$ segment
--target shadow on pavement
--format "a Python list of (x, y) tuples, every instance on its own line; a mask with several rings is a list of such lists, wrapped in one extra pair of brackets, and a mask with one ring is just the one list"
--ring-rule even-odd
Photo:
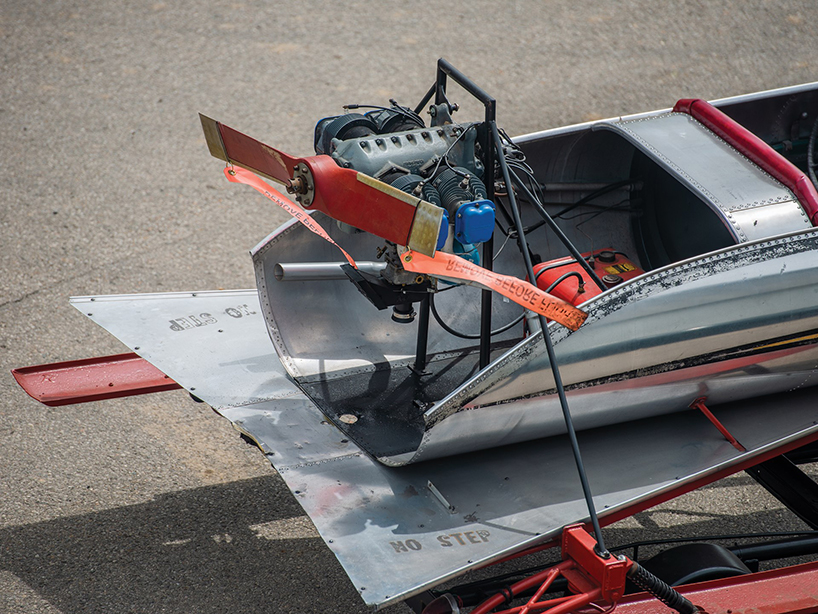
[(287, 499), (275, 500), (276, 482), (272, 476), (160, 495), (151, 502), (72, 517), (0, 530), (0, 571), (9, 571), (64, 614), (96, 612), (176, 612), (219, 613), (260, 609), (270, 612), (326, 612), (328, 607), (333, 611), (368, 611), (309, 522), (304, 519), (297, 502)]

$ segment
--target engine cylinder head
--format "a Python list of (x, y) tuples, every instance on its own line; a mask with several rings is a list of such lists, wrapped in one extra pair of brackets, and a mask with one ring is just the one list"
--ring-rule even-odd
[(442, 201), (442, 206), (452, 215), (461, 203), (483, 198), (486, 198), (487, 192), (485, 187), (481, 180), (465, 169), (457, 167), (455, 169), (446, 168), (436, 176), (432, 183), (439, 193)]
[(367, 114), (373, 121), (377, 127), (378, 134), (387, 134), (396, 132), (407, 131), (425, 127), (422, 119), (411, 111), (407, 109), (393, 107), (376, 111)]
[[(405, 192), (410, 194), (414, 194), (417, 187), (420, 183), (424, 181), (421, 176), (413, 174), (405, 174), (398, 177), (391, 182), (392, 186)], [(421, 189), (421, 197), (426, 201), (437, 206), (442, 207), (442, 201), (438, 190), (429, 183), (424, 183)]]
[(331, 154), (333, 150), (332, 143), (333, 139), (343, 140), (370, 136), (377, 133), (377, 126), (371, 118), (357, 113), (350, 113), (342, 115), (323, 119), (316, 124), (314, 140), (314, 149), (317, 154)]

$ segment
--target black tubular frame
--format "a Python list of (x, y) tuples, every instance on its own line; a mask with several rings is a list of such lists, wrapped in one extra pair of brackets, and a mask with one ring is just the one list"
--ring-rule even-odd
[[(499, 164), (517, 234), (518, 246), (524, 258), (528, 279), (535, 280), (531, 258), (519, 209), (512, 184), (512, 177), (538, 212), (566, 246), (571, 254), (601, 288), (606, 289), (599, 278), (547, 212), (538, 204), (520, 179), (510, 171), (505, 159), (502, 142), (496, 123), (496, 100), (442, 57), (437, 64), (436, 81), (415, 109), (419, 114), (434, 94), (435, 104), (450, 103), (446, 97), (446, 84), (449, 77), (483, 104), (485, 109), (485, 122), (478, 126), (478, 137), (484, 158), (485, 182), (489, 200), (495, 201), (494, 176), (495, 161)], [(546, 318), (540, 314), (539, 321), (541, 330), (576, 464), (591, 523), (597, 542), (597, 554), (605, 559), (611, 556), (605, 546), (589, 483), (582, 459), (571, 414), (569, 409)], [(483, 290), (481, 297), (481, 310), (479, 365), (482, 370), (490, 363), (491, 339), (491, 291)], [(426, 337), (428, 333), (428, 319), (429, 301), (425, 299), (421, 305), (421, 317), (418, 330), (418, 351), (423, 350), (424, 356), (417, 355), (414, 369), (425, 363)], [(493, 270), (493, 238), (483, 244), (482, 267)]]
[[(445, 59), (440, 58), (437, 64), (436, 79), (434, 84), (415, 108), (415, 113), (419, 114), (434, 96), (435, 104), (450, 103), (446, 97), (446, 85), (449, 77), (483, 104), (485, 109), (485, 119), (482, 130), (478, 130), (478, 138), (484, 154), (484, 169), (493, 174), (494, 162), (494, 149), (492, 145), (492, 137), (485, 128), (496, 118), (496, 100), (483, 90)], [(479, 368), (483, 370), (491, 361), (491, 329), (492, 291), (482, 290), (481, 297), (480, 340), (479, 357)], [(424, 300), (421, 304), (416, 357), (413, 370), (421, 375), (426, 363), (426, 339), (428, 335), (429, 313), (430, 308), (429, 301)], [(482, 245), (482, 266), (488, 270), (493, 270), (493, 250), (494, 242), (492, 237)], [(495, 194), (493, 177), (487, 177), (486, 186), (488, 200), (494, 201)]]
[[(484, 127), (478, 130), (478, 137), (484, 156), (484, 168), (487, 175), (484, 182), (486, 186), (488, 200), (494, 201), (495, 193), (493, 176), (494, 162), (494, 148), (492, 144), (492, 136), (486, 128), (496, 119), (496, 100), (487, 93), (446, 60), (440, 57), (437, 64), (435, 88), (435, 104), (448, 103), (446, 96), (446, 84), (449, 77), (484, 105), (485, 112)], [(486, 368), (491, 360), (492, 291), (482, 290), (481, 297), (480, 340), (479, 357), (479, 369)], [(481, 265), (488, 270), (493, 270), (493, 256), (494, 242), (493, 237), (483, 243)]]

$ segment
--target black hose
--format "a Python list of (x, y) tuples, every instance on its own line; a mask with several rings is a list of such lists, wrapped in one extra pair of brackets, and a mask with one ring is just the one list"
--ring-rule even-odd
[(558, 286), (563, 282), (570, 277), (576, 277), (579, 281), (579, 288), (584, 291), (583, 287), (585, 284), (585, 278), (576, 271), (570, 271), (562, 275), (552, 284), (548, 287), (545, 291), (550, 294), (552, 290)]
[[(429, 295), (430, 301), (431, 313), (439, 325), (447, 332), (457, 337), (465, 339), (476, 340), (482, 337), (479, 333), (474, 334), (462, 333), (450, 327), (440, 316), (436, 309), (434, 301), (434, 294)], [(525, 314), (524, 312), (507, 324), (495, 330), (491, 331), (491, 337), (500, 334), (509, 330), (514, 326), (518, 324), (523, 320)]]
[[(569, 251), (574, 258), (584, 269), (595, 284), (603, 291), (607, 290), (607, 286), (603, 283), (591, 266), (586, 262), (565, 234), (542, 205), (524, 184), (516, 174), (512, 171), (508, 180), (503, 179), (510, 186), (511, 177), (524, 193), (528, 200), (534, 207), (537, 213), (539, 214)], [(508, 194), (512, 209), (516, 208), (516, 199), (514, 201), (513, 190), (510, 190)], [(524, 235), (521, 219), (519, 225), (515, 218), (515, 224), (518, 228), (518, 233), (522, 230)], [(522, 237), (518, 237), (518, 242), (520, 241)], [(508, 171), (506, 166), (504, 172)]]
[(670, 586), (634, 561), (627, 575), (632, 582), (681, 614), (695, 614), (699, 612), (699, 608)]
[(553, 217), (558, 218), (577, 207), (581, 206), (598, 197), (624, 186), (633, 184), (632, 179), (627, 179), (612, 183), (589, 194), (555, 214)]

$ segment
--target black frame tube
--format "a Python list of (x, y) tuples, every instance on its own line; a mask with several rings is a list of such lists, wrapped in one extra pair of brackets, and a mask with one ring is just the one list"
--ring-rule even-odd
[[(449, 77), (484, 105), (485, 113), (485, 124), (482, 134), (478, 133), (484, 156), (485, 182), (488, 200), (495, 201), (494, 178), (494, 148), (492, 143), (494, 136), (488, 127), (496, 120), (496, 100), (445, 59), (440, 57), (437, 64), (436, 79), (434, 87), (435, 104), (449, 103), (445, 96), (447, 81)], [(481, 297), (480, 338), (479, 355), (479, 368), (484, 369), (491, 361), (492, 294), (491, 290), (482, 290)], [(481, 266), (489, 271), (493, 270), (493, 258), (494, 242), (493, 237), (482, 244)], [(430, 97), (428, 93), (419, 107), (424, 106)]]
[[(514, 179), (514, 183), (524, 192), (528, 201), (532, 204), (543, 219), (554, 232), (576, 260), (583, 268), (600, 289), (604, 291), (608, 289), (593, 269), (587, 262), (545, 209), (540, 204), (521, 179), (513, 171), (509, 171), (510, 175)], [(509, 200), (513, 194), (511, 186), (508, 186)]]
[(422, 99), (415, 108), (414, 112), (419, 115), (423, 110), (423, 109), (429, 102), (436, 93), (437, 89), (437, 83), (435, 83), (427, 92)]
[[(525, 262), (528, 279), (535, 280), (531, 258), (519, 209), (516, 200), (511, 180), (512, 175), (541, 215), (595, 282), (604, 290), (605, 286), (546, 211), (541, 206), (518, 177), (511, 172), (505, 160), (502, 143), (496, 123), (496, 100), (444, 59), (439, 58), (434, 89), (435, 104), (448, 103), (445, 94), (447, 78), (451, 78), (485, 106), (485, 122), (478, 134), (484, 155), (485, 180), (489, 199), (494, 200), (494, 175), (495, 157), (500, 166), (517, 234), (518, 243)], [(551, 339), (546, 318), (540, 314), (539, 321), (553, 375), (590, 519), (597, 542), (597, 554), (604, 558), (611, 556), (605, 546), (572, 420)], [(490, 362), (492, 291), (484, 290), (481, 298), (480, 355), (480, 369), (485, 368)], [(493, 270), (493, 238), (483, 244), (483, 268)], [(421, 310), (426, 312), (426, 327), (428, 327), (428, 303), (425, 299)], [(421, 346), (420, 331), (422, 325), (419, 329), (417, 365), (421, 358), (420, 354)], [(418, 108), (425, 106), (431, 96), (431, 89)], [(423, 359), (425, 364), (425, 338), (422, 345), (424, 352)]]
[(413, 366), (413, 371), (420, 376), (424, 375), (427, 362), (427, 355), (428, 333), (430, 317), (430, 296), (428, 293), (421, 301), (419, 306), (418, 325), (415, 362)]

